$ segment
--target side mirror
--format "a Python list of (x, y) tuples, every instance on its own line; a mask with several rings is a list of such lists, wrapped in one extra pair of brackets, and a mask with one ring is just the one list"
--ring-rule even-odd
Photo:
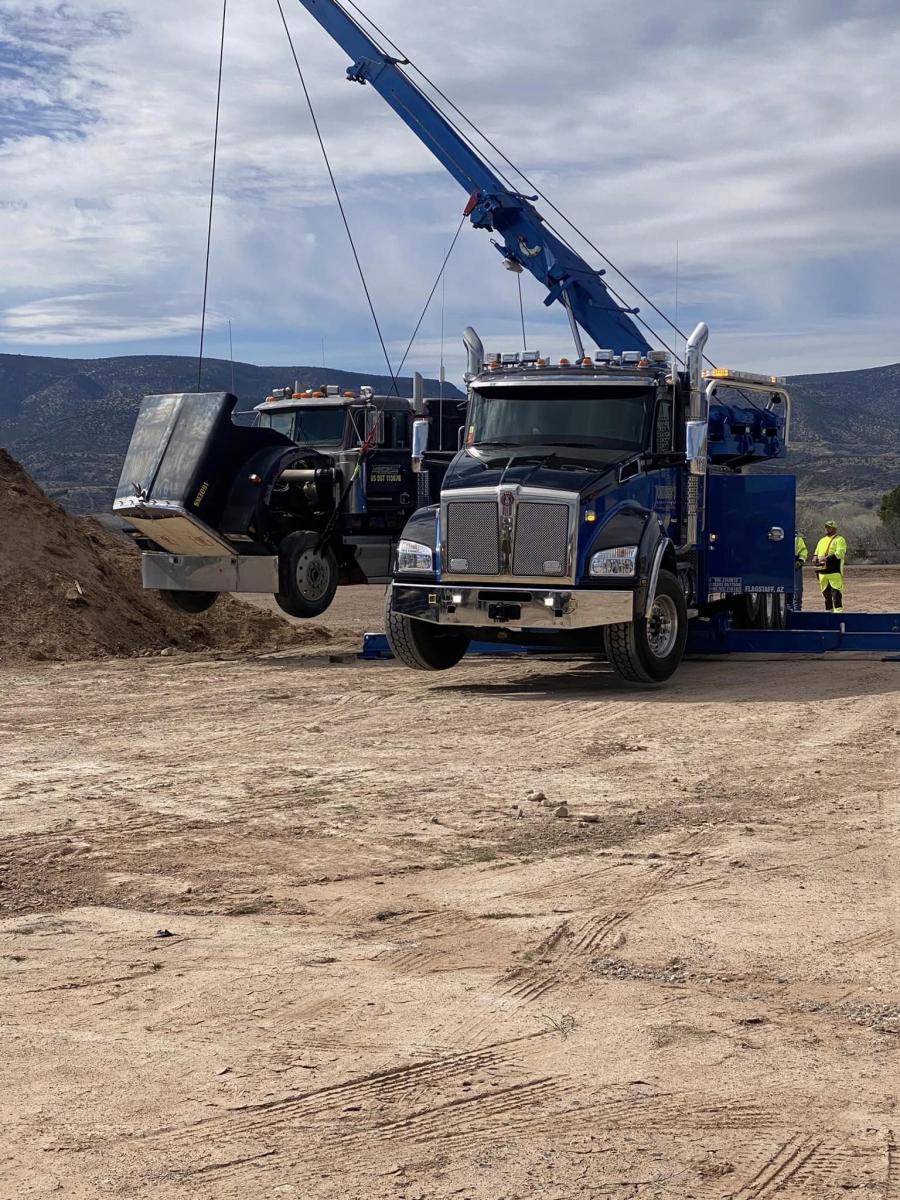
[(429, 420), (420, 418), (413, 421), (412, 432), (411, 468), (414, 473), (421, 473), (423, 469), (424, 459), (428, 444)]
[(685, 450), (686, 458), (691, 474), (698, 475), (705, 474), (707, 465), (707, 447), (708, 427), (707, 420), (689, 419), (686, 423), (686, 431)]
[(466, 434), (466, 428), (465, 423), (458, 428), (457, 449), (460, 450), (463, 448)]

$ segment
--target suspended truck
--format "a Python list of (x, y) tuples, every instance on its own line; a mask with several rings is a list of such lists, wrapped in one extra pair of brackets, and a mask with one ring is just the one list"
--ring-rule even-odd
[(400, 532), (412, 511), (438, 497), (442, 474), (456, 450), (462, 418), (457, 398), (424, 399), (421, 378), (416, 376), (413, 399), (377, 395), (368, 387), (355, 394), (330, 385), (305, 393), (289, 387), (274, 391), (257, 407), (254, 427), (239, 425), (231, 418), (238, 398), (228, 393), (185, 393), (144, 397), (112, 507), (142, 552), (142, 583), (176, 608), (195, 613), (208, 609), (222, 592), (271, 593), (282, 609), (295, 617), (313, 617), (328, 609), (339, 583), (385, 583)]
[[(465, 211), (475, 226), (489, 231), (509, 270), (530, 272), (547, 290), (545, 304), (565, 307), (575, 347), (574, 359), (550, 363), (536, 352), (486, 355), (475, 331), (466, 331), (468, 403), (464, 444), (446, 471), (439, 500), (413, 513), (400, 540), (386, 607), (387, 638), (394, 655), (408, 667), (433, 670), (454, 666), (474, 642), (599, 652), (629, 681), (657, 684), (671, 675), (684, 655), (689, 619), (726, 612), (735, 624), (774, 629), (784, 625), (793, 578), (795, 480), (790, 476), (746, 474), (746, 467), (783, 456), (788, 443), (791, 405), (782, 379), (720, 370), (703, 371), (707, 327), (700, 323), (688, 343), (683, 367), (666, 351), (653, 349), (635, 320), (639, 310), (625, 308), (603, 278), (541, 214), (493, 167), (403, 67), (425, 78), (408, 60), (383, 48), (337, 0), (299, 0), (350, 56), (349, 80), (371, 84), (470, 195)], [(598, 347), (587, 353), (583, 333)]]

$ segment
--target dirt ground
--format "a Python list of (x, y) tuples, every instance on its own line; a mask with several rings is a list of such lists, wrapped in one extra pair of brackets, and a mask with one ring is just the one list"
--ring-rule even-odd
[[(900, 1199), (900, 778), (900, 663), (871, 658), (686, 663), (671, 684), (655, 693), (624, 689), (601, 663), (480, 659), (436, 677), (333, 655), (341, 642), (253, 657), (206, 654), (6, 667), (0, 679), (0, 1198), (208, 1200), (332, 1197), (342, 1200), (572, 1200), (595, 1197)], [(854, 571), (847, 596), (862, 609), (900, 610), (900, 571)], [(327, 618), (336, 630), (379, 628), (380, 596), (375, 588), (344, 590)]]

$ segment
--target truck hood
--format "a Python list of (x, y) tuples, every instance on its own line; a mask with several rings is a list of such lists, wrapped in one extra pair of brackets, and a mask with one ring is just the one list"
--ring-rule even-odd
[(494, 488), (504, 485), (519, 485), (588, 494), (594, 494), (615, 478), (615, 467), (633, 456), (627, 452), (597, 449), (592, 447), (548, 446), (535, 445), (524, 447), (488, 447), (474, 451), (465, 448), (450, 465), (443, 482), (442, 493), (464, 488)]

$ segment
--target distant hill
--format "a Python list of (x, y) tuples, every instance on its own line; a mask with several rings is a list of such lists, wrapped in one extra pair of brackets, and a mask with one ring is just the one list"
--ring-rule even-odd
[[(85, 360), (0, 354), (0, 445), (9, 450), (51, 495), (75, 513), (108, 512), (141, 398), (146, 394), (196, 390), (196, 359), (177, 356), (132, 356)], [(369, 384), (379, 393), (388, 393), (392, 385), (389, 377), (306, 366), (257, 366), (241, 363), (233, 364), (212, 358), (204, 362), (202, 390), (233, 390), (240, 397), (238, 411), (250, 411), (273, 387), (292, 386), (297, 380), (303, 389), (328, 384), (354, 390)], [(398, 379), (401, 395), (412, 395), (412, 379)], [(440, 386), (436, 380), (426, 380), (426, 394), (436, 395)], [(462, 392), (445, 383), (444, 396), (462, 398)]]
[(793, 404), (794, 423), (790, 456), (787, 465), (797, 473), (803, 498), (828, 500), (831, 496), (867, 503), (900, 484), (900, 363), (887, 366), (853, 371), (794, 376), (788, 380)]
[[(192, 389), (196, 386), (196, 359), (172, 356), (136, 356), (86, 360), (0, 354), (0, 446), (5, 446), (52, 495), (76, 512), (107, 512), (142, 395)], [(900, 483), (900, 364), (855, 371), (791, 377), (794, 424), (790, 458), (773, 466), (798, 473), (801, 496), (809, 501), (851, 500), (868, 508), (886, 491)], [(234, 390), (241, 398), (239, 408), (247, 412), (273, 388), (298, 382), (305, 388), (328, 383), (355, 390), (366, 383), (383, 393), (391, 387), (389, 378), (306, 366), (257, 366), (234, 363)], [(210, 359), (204, 364), (203, 389), (232, 390), (230, 362)], [(411, 395), (411, 379), (400, 380), (402, 394)], [(427, 380), (425, 390), (434, 395), (439, 386), (436, 380)], [(462, 397), (457, 388), (445, 384), (446, 396)]]

